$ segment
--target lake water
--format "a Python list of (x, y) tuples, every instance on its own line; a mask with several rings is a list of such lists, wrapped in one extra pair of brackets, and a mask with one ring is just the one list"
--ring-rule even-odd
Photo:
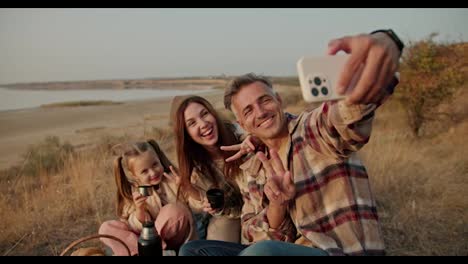
[(155, 98), (168, 97), (179, 95), (199, 93), (210, 91), (210, 89), (204, 90), (176, 90), (138, 89), (115, 90), (109, 89), (77, 90), (20, 90), (0, 88), (0, 111), (38, 107), (44, 104), (56, 103), (60, 102), (106, 100), (120, 102), (132, 100), (153, 99)]

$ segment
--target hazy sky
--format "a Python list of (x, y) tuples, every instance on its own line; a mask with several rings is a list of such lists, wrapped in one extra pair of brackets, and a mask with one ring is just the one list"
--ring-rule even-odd
[(296, 75), (295, 63), (302, 55), (320, 55), (326, 52), (327, 43), (330, 39), (346, 35), (367, 32), (382, 28), (393, 28), (405, 42), (418, 40), (427, 36), (432, 32), (440, 32), (440, 39), (447, 40), (468, 41), (468, 9), (454, 9), (0, 9), (0, 84), (20, 82), (113, 79), (213, 75), (225, 74), (236, 75), (251, 72), (268, 75)]

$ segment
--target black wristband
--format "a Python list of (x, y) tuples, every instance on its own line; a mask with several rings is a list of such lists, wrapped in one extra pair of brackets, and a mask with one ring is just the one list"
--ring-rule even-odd
[(398, 48), (400, 52), (400, 54), (402, 53), (404, 46), (404, 44), (396, 34), (394, 31), (390, 29), (385, 29), (387, 30), (376, 30), (370, 33), (371, 34), (373, 34), (381, 32), (386, 34), (394, 41)]

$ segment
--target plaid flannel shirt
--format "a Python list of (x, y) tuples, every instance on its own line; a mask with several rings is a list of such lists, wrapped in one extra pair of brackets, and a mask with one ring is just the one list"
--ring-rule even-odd
[(238, 182), (244, 201), (242, 212), (242, 243), (250, 244), (263, 240), (280, 240), (322, 249), (333, 255), (384, 254), (384, 245), (379, 224), (375, 201), (371, 193), (367, 172), (355, 153), (369, 140), (374, 112), (378, 105), (373, 104), (348, 106), (341, 102), (327, 102), (310, 112), (303, 112), (298, 118), (287, 113), (289, 136), (286, 157), (280, 157), (286, 161), (291, 172), (296, 189), (296, 197), (288, 204), (288, 212), (282, 224), (276, 229), (270, 228), (266, 214), (268, 200), (262, 191), (266, 180), (265, 172), (260, 161), (252, 154), (241, 167), (245, 176)]

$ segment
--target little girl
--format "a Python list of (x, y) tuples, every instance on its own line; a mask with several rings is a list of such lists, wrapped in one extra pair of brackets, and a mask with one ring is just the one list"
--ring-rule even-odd
[[(170, 174), (171, 163), (154, 140), (146, 142), (120, 144), (114, 148), (122, 154), (114, 162), (114, 172), (117, 188), (117, 213), (121, 220), (109, 220), (102, 224), (99, 230), (99, 234), (112, 235), (124, 241), (129, 248), (132, 255), (138, 254), (138, 238), (142, 228), (142, 223), (149, 220), (155, 222), (156, 229), (163, 241), (163, 249), (177, 250), (185, 241), (196, 239), (196, 233), (193, 224), (191, 213), (185, 204), (177, 202), (177, 185), (179, 180)], [(111, 248), (115, 255), (126, 255), (127, 251), (121, 244), (114, 240), (103, 238), (102, 242)], [(154, 186), (151, 196), (143, 196), (138, 191), (138, 186)]]

